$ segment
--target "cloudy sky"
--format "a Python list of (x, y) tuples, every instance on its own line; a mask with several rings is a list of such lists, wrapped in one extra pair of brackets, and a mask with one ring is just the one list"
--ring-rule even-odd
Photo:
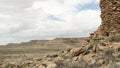
[(100, 13), (99, 4), (99, 0), (0, 0), (0, 44), (15, 43), (15, 42), (20, 43), (18, 42), (28, 41), (34, 39), (49, 39), (57, 37), (79, 37), (88, 36), (90, 32), (94, 31), (100, 25), (101, 21), (100, 16), (99, 18)]

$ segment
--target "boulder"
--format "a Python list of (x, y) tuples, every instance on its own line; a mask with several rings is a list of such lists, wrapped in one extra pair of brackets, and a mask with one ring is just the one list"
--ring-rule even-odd
[(54, 63), (50, 63), (52, 64), (48, 64), (47, 68), (56, 68), (58, 66)]
[(64, 61), (64, 58), (59, 56), (55, 58), (55, 61)]

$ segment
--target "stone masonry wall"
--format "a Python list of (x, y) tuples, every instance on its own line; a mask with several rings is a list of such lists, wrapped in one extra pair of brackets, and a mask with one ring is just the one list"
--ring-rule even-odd
[(100, 30), (102, 34), (102, 35), (107, 36), (114, 34), (120, 33), (120, 0), (102, 0), (100, 1), (101, 13), (102, 25), (100, 26)]
[(92, 38), (94, 35), (94, 37), (109, 36), (117, 34), (120, 34), (120, 0), (101, 0), (100, 3), (101, 12), (101, 16), (102, 22), (100, 26), (97, 30), (98, 31), (96, 31), (93, 33), (91, 33)]

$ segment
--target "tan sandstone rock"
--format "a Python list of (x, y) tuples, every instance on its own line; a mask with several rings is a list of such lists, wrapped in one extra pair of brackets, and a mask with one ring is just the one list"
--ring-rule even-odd
[(48, 64), (47, 68), (56, 68), (58, 66), (54, 63), (50, 63), (52, 64)]

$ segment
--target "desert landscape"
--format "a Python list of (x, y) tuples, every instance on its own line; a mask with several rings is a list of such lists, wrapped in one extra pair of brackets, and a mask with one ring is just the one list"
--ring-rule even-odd
[(0, 46), (0, 49), (1, 59), (7, 58), (7, 59), (11, 57), (11, 58), (14, 57), (12, 58), (17, 57), (21, 57), (18, 55), (24, 56), (24, 55), (28, 57), (30, 57), (30, 54), (32, 59), (32, 55), (34, 57), (38, 55), (38, 56), (42, 56), (42, 57), (46, 55), (52, 54), (56, 54), (62, 51), (70, 49), (74, 47), (77, 47), (83, 44), (84, 44), (85, 40), (84, 42), (84, 38), (55, 38), (57, 39), (49, 40), (33, 40), (28, 42), (24, 42), (19, 44), (15, 43), (17, 44), (13, 43), (5, 45), (7, 46), (2, 45), (4, 46)]
[(120, 68), (120, 0), (100, 0), (101, 16), (102, 23), (101, 24), (95, 32), (92, 33), (91, 32), (89, 37), (75, 38), (57, 38), (50, 40), (32, 40), (28, 42), (16, 43), (12, 43), (2, 46), (0, 46), (0, 68)]

